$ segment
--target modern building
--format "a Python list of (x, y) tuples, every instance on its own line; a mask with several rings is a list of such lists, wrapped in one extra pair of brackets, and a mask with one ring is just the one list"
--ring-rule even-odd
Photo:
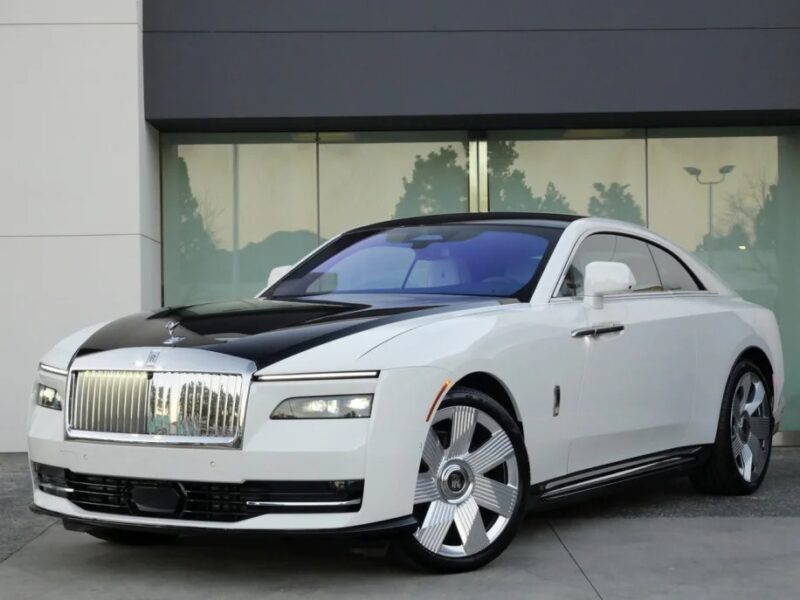
[(515, 0), (292, 1), (228, 0), (4, 0), (0, 5), (0, 273), (6, 289), (0, 297), (0, 451), (23, 450), (26, 404), (38, 357), (61, 336), (98, 321), (156, 306), (256, 294), (273, 266), (291, 263), (340, 230), (375, 220), (435, 212), (521, 210), (605, 215), (644, 224), (698, 254), (746, 298), (776, 310), (785, 343), (788, 404), (783, 430), (800, 430), (800, 170), (800, 4), (793, 0), (675, 0), (668, 2), (566, 0), (556, 3)]

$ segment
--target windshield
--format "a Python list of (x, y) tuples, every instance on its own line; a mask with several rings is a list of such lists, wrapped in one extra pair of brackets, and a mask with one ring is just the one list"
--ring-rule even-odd
[(315, 295), (334, 293), (414, 293), (517, 297), (529, 296), (553, 246), (562, 231), (558, 228), (494, 224), (447, 224), (445, 225), (400, 227), (381, 231), (360, 231), (346, 234), (293, 269), (268, 295), (273, 298)]

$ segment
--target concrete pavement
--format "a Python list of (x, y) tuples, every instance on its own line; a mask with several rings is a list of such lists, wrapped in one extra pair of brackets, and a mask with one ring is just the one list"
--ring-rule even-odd
[(776, 449), (770, 474), (758, 494), (745, 498), (715, 498), (696, 494), (684, 480), (644, 484), (607, 497), (529, 517), (512, 545), (501, 558), (479, 572), (449, 576), (431, 576), (409, 572), (373, 552), (356, 553), (346, 544), (332, 540), (234, 538), (214, 536), (181, 540), (160, 547), (117, 547), (64, 529), (49, 519), (26, 514), (30, 496), (25, 455), (0, 455), (0, 509), (4, 518), (0, 538), (0, 600), (101, 599), (300, 598), (400, 597), (413, 598), (477, 598), (481, 597), (582, 599), (701, 598), (762, 598), (794, 600), (800, 597), (800, 449)]

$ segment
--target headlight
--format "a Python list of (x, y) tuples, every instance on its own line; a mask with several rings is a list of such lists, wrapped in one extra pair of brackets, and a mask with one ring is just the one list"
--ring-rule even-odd
[(314, 419), (337, 418), (368, 418), (371, 413), (372, 395), (366, 394), (350, 395), (290, 398), (283, 401), (272, 411), (271, 419)]
[(58, 410), (62, 410), (62, 399), (60, 393), (53, 388), (39, 384), (35, 390), (36, 402), (38, 405), (43, 407)]

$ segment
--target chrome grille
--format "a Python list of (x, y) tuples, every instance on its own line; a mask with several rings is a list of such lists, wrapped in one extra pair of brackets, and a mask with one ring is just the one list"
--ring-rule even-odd
[[(242, 379), (241, 375), (108, 370), (86, 370), (73, 372), (68, 413), (68, 431), (71, 436), (128, 441), (157, 441), (176, 442), (197, 441), (201, 443), (229, 443), (238, 439), (242, 417)], [(92, 435), (97, 434), (114, 434), (114, 437)]]

